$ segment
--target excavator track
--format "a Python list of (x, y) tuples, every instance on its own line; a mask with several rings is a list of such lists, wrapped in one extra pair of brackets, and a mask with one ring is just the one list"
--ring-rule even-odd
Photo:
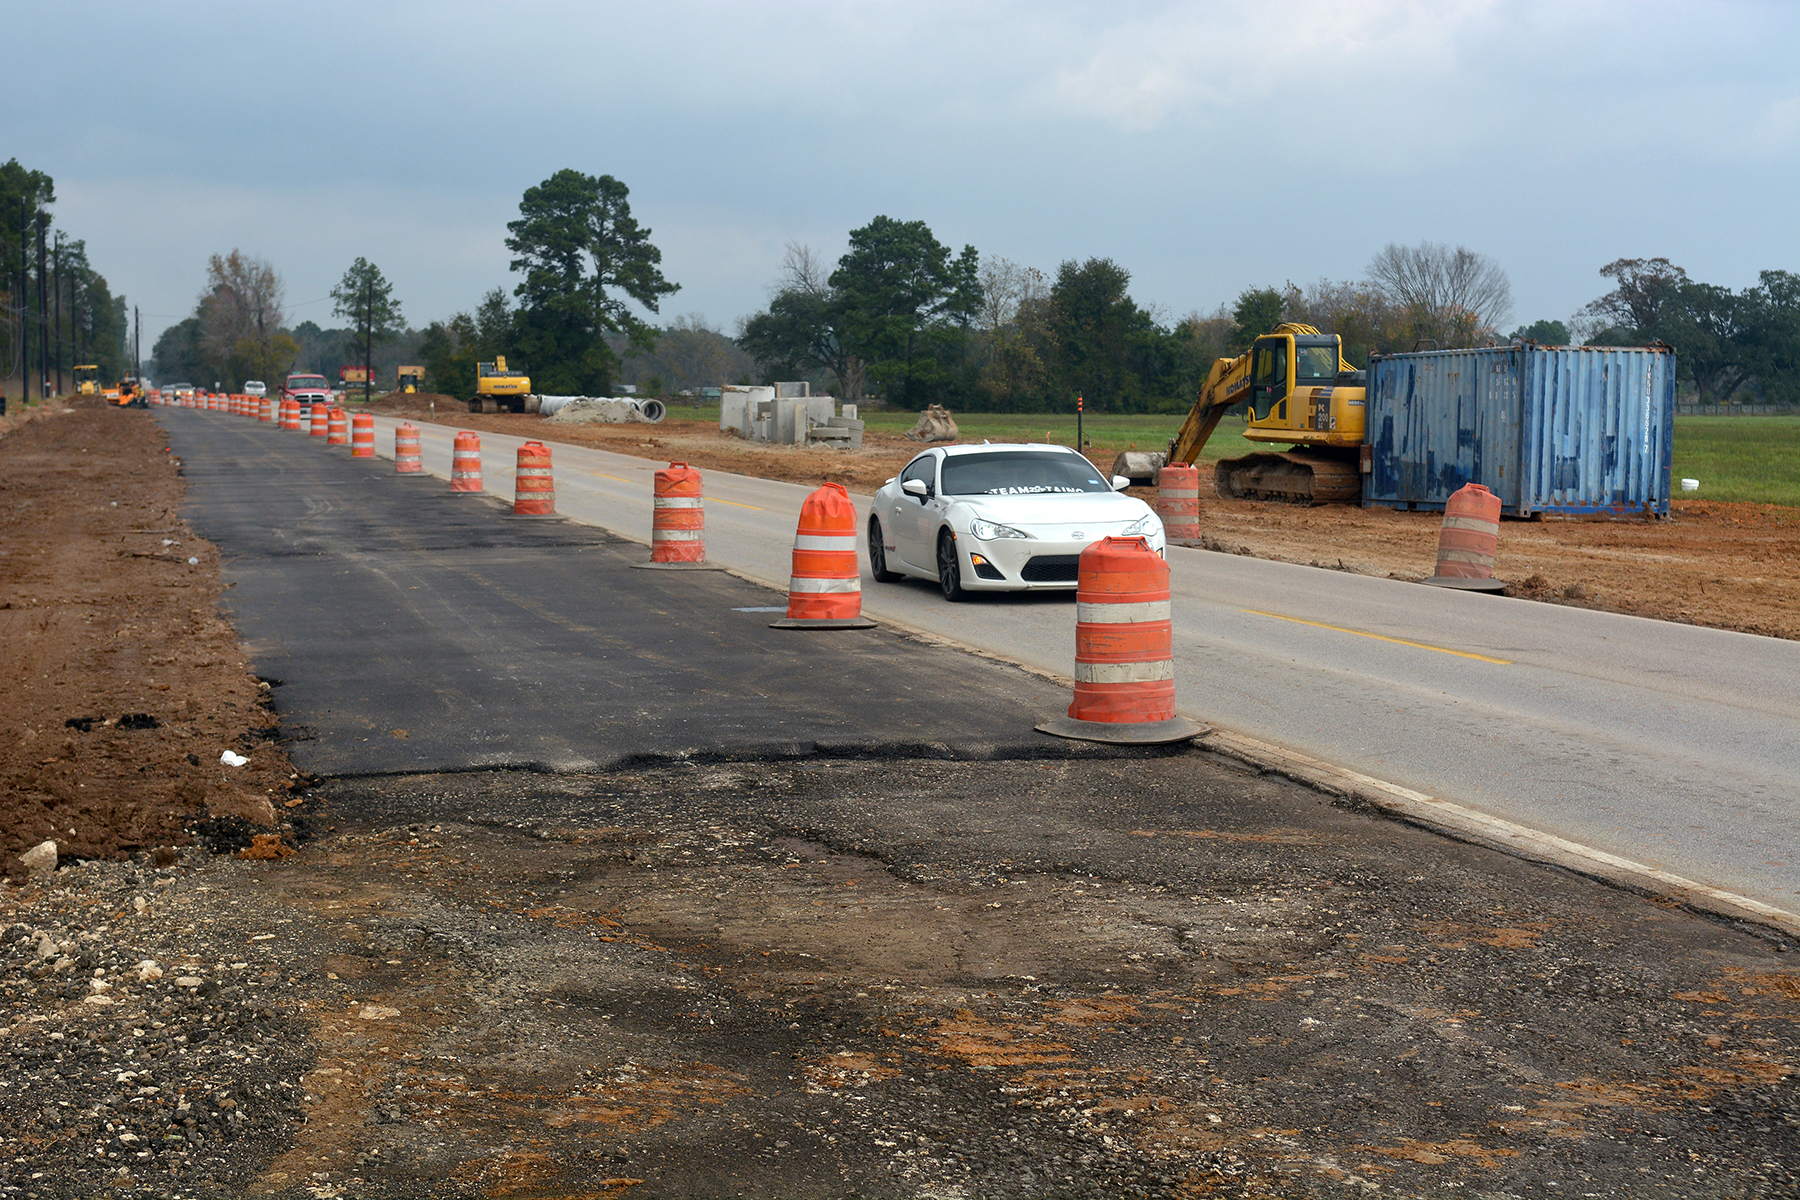
[(1220, 497), (1276, 501), (1307, 505), (1359, 502), (1361, 495), (1361, 476), (1355, 460), (1300, 450), (1285, 452), (1267, 452), (1218, 461), (1215, 470), (1215, 488)]

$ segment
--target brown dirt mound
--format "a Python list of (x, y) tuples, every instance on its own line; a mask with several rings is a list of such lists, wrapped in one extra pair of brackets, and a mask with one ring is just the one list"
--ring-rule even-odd
[[(17, 877), (19, 850), (54, 839), (63, 857), (114, 857), (142, 848), (189, 841), (188, 826), (207, 817), (271, 826), (292, 768), (269, 740), (275, 725), (231, 627), (218, 617), (217, 551), (190, 531), (176, 514), (185, 487), (151, 413), (81, 400), (0, 435), (0, 677), (8, 680), (6, 730), (0, 733), (0, 867)], [(226, 749), (249, 757), (249, 765), (236, 769), (219, 761)]]

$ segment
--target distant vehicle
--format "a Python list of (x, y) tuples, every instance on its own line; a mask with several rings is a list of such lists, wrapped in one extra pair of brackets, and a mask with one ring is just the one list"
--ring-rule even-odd
[(969, 591), (1076, 588), (1080, 553), (1103, 536), (1143, 537), (1151, 550), (1162, 555), (1167, 547), (1162, 522), (1144, 501), (1118, 493), (1131, 482), (1124, 475), (1108, 479), (1083, 456), (1072, 448), (1046, 444), (986, 444), (932, 448), (921, 453), (876, 492), (866, 530), (873, 579), (888, 584), (906, 576), (937, 581), (946, 600), (961, 601)]
[(518, 413), (539, 411), (539, 398), (531, 394), (531, 381), (526, 373), (508, 370), (504, 356), (497, 356), (493, 362), (478, 362), (476, 394), (469, 402), (470, 412), (494, 413), (503, 410)]
[(73, 369), (75, 395), (99, 395), (103, 389), (100, 380), (98, 365), (76, 365)]
[(194, 399), (196, 392), (196, 387), (191, 383), (178, 383), (173, 386), (174, 399), (178, 403)]
[(243, 394), (261, 397), (266, 396), (267, 392), (266, 384), (259, 380), (246, 380), (243, 385)]
[(424, 370), (423, 366), (411, 365), (399, 365), (397, 369), (397, 390), (403, 393), (411, 394), (419, 392)]
[(287, 376), (281, 391), (281, 398), (284, 402), (291, 399), (309, 411), (314, 403), (329, 404), (332, 398), (330, 385), (323, 375), (312, 373), (294, 373)]

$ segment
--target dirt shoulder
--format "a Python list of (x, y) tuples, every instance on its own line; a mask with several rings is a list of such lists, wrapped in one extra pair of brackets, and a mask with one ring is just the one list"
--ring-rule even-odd
[[(1502, 522), (1496, 571), (1514, 597), (1791, 639), (1800, 638), (1800, 508), (1676, 499), (1669, 518), (1661, 521), (1556, 519)], [(658, 425), (560, 425), (532, 415), (472, 415), (450, 397), (439, 397), (437, 418), (466, 428), (587, 446), (650, 459), (686, 461), (694, 466), (798, 483), (840, 482), (852, 491), (871, 493), (900, 470), (921, 444), (896, 436), (868, 433), (861, 451), (752, 444), (723, 433), (711, 422), (667, 421)], [(1348, 506), (1306, 508), (1205, 497), (1200, 504), (1203, 548), (1416, 582), (1434, 574), (1440, 515)], [(415, 396), (378, 399), (376, 410), (427, 417), (430, 399)], [(1109, 468), (1122, 446), (1095, 444), (1088, 453), (1098, 465)], [(1152, 488), (1132, 491), (1154, 503)]]
[[(0, 434), (0, 677), (7, 680), (8, 731), (0, 736), (0, 862), (17, 878), (19, 850), (53, 839), (64, 857), (105, 858), (191, 840), (190, 827), (209, 818), (271, 826), (286, 796), (292, 767), (271, 741), (276, 725), (232, 629), (215, 611), (220, 591), (215, 548), (193, 535), (178, 515), (184, 484), (150, 412), (114, 408), (92, 399), (54, 408)], [(220, 762), (226, 750), (250, 758), (240, 769)]]

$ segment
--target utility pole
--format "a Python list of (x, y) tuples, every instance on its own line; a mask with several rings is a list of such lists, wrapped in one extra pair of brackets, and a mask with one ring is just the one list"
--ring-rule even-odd
[(18, 306), (21, 337), (21, 351), (19, 361), (21, 381), (21, 405), (28, 403), (30, 396), (29, 378), (30, 374), (30, 329), (28, 296), (29, 280), (29, 224), (30, 199), (22, 194), (20, 213), (20, 253)]
[(62, 282), (60, 256), (63, 234), (59, 230), (56, 235), (53, 253), (55, 306), (53, 326), (56, 340), (55, 364), (57, 393), (61, 394), (64, 386), (63, 371), (62, 289)]
[(141, 311), (134, 304), (133, 308), (135, 331), (133, 341), (133, 375), (141, 387)]
[(372, 276), (365, 281), (366, 290), (365, 311), (365, 352), (364, 375), (365, 409), (369, 405), (371, 397), (372, 369), (371, 361), (372, 357)]
[(44, 292), (47, 281), (46, 258), (43, 214), (40, 210), (37, 221), (38, 315), (40, 335), (39, 355), (40, 397), (45, 395), (44, 384), (49, 383), (48, 368), (48, 298)]

